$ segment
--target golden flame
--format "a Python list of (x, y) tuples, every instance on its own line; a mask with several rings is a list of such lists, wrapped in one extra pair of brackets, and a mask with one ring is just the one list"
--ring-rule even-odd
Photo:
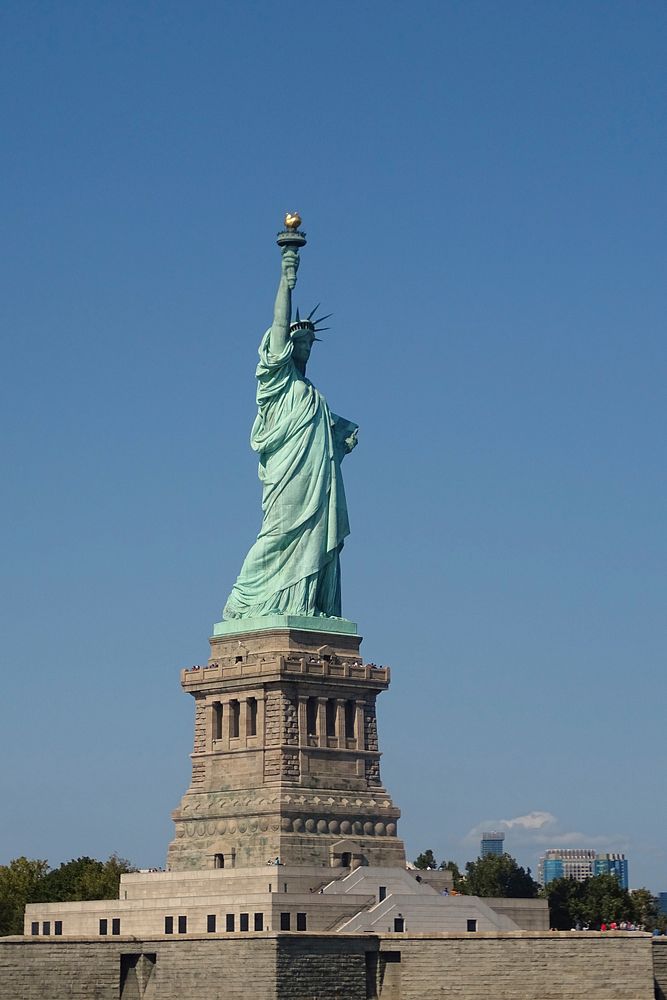
[(285, 216), (284, 222), (287, 229), (290, 230), (294, 230), (298, 229), (302, 222), (301, 217), (298, 212), (294, 212), (290, 213), (288, 212)]

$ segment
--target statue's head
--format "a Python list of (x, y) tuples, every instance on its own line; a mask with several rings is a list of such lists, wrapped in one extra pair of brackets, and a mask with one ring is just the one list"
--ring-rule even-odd
[(320, 339), (315, 336), (315, 328), (313, 323), (307, 320), (292, 323), (290, 327), (290, 335), (293, 345), (292, 356), (295, 362), (307, 362), (311, 352), (313, 342)]
[(306, 319), (302, 320), (297, 309), (295, 321), (290, 326), (290, 335), (293, 345), (292, 357), (299, 368), (304, 370), (312, 349), (313, 342), (320, 340), (315, 333), (327, 328), (317, 327), (316, 323), (328, 318), (329, 314), (316, 320), (312, 319), (319, 305), (314, 308)]

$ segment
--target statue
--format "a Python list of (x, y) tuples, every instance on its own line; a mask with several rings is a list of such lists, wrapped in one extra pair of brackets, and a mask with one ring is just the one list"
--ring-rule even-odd
[(225, 620), (278, 615), (341, 618), (340, 552), (350, 529), (341, 470), (342, 458), (356, 446), (358, 426), (332, 413), (324, 397), (305, 375), (316, 333), (324, 329), (315, 325), (328, 317), (313, 319), (317, 306), (304, 321), (297, 313), (292, 323), (292, 294), (300, 261), (299, 248), (306, 244), (305, 234), (298, 230), (301, 220), (297, 212), (285, 217), (286, 231), (277, 236), (282, 255), (282, 272), (275, 302), (273, 323), (261, 340), (256, 375), (258, 412), (251, 433), (251, 447), (259, 453), (259, 477), (262, 484), (263, 522), (257, 539), (248, 553), (222, 614)]

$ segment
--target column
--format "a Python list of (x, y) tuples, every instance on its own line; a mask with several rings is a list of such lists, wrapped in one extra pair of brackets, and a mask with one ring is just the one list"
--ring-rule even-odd
[(298, 736), (299, 746), (303, 747), (308, 745), (307, 722), (307, 697), (303, 696), (299, 696), (298, 701)]
[(247, 714), (248, 710), (247, 699), (241, 700), (239, 697), (239, 733), (238, 733), (240, 745), (244, 747), (247, 743)]
[(356, 701), (356, 717), (355, 721), (356, 743), (356, 750), (365, 750), (364, 733), (364, 704), (360, 701)]
[(265, 745), (265, 693), (263, 692), (257, 696), (257, 726), (258, 746), (263, 748)]

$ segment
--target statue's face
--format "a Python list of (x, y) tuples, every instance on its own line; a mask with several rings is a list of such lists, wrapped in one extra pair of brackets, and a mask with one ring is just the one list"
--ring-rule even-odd
[(305, 337), (301, 337), (293, 339), (293, 356), (294, 360), (305, 365), (309, 358), (312, 348), (313, 338)]

